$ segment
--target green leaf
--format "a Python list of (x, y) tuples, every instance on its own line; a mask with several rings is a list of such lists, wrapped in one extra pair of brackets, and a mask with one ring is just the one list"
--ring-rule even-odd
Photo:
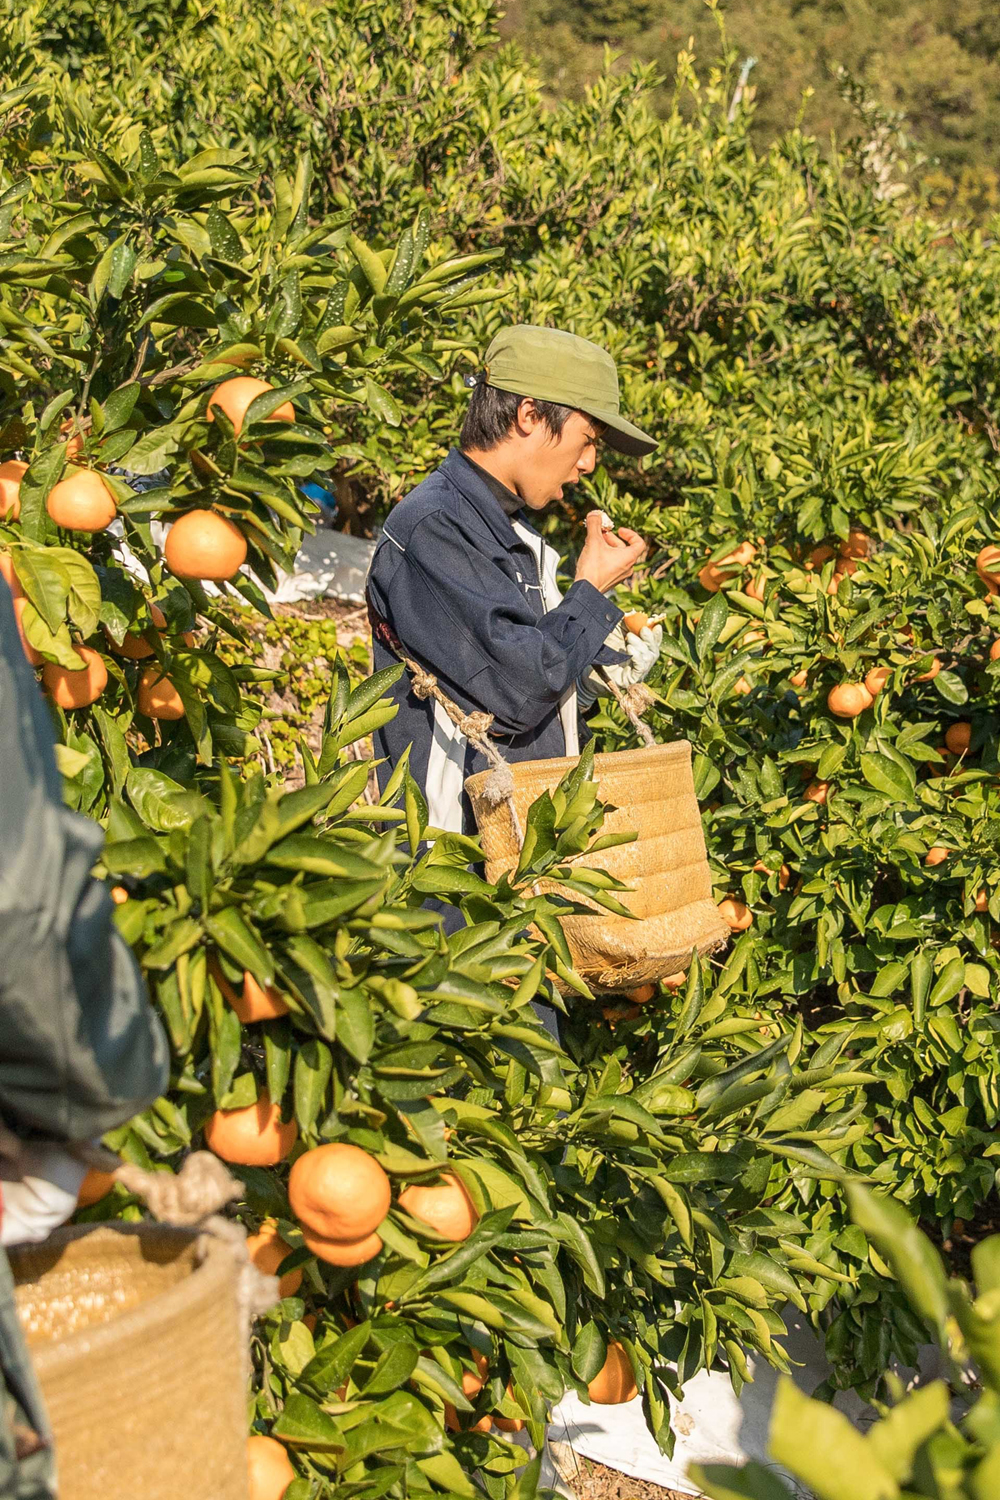
[(847, 1185), (848, 1202), (853, 1220), (864, 1232), (893, 1271), (914, 1308), (942, 1334), (948, 1313), (947, 1284), (939, 1255), (930, 1242), (917, 1228), (903, 1207), (891, 1199), (877, 1196), (856, 1182)]
[(342, 1386), (365, 1347), (371, 1334), (371, 1322), (364, 1321), (331, 1342), (325, 1343), (299, 1375), (302, 1384), (324, 1395)]
[(581, 1381), (585, 1383), (592, 1381), (602, 1368), (607, 1356), (606, 1342), (596, 1323), (592, 1319), (581, 1327), (574, 1341), (571, 1352), (571, 1361), (574, 1372)]
[(317, 1403), (305, 1395), (296, 1393), (287, 1398), (283, 1408), (271, 1430), (273, 1436), (294, 1447), (324, 1453), (336, 1453), (346, 1449), (346, 1440), (335, 1420), (324, 1412)]
[(900, 766), (885, 755), (877, 752), (862, 753), (860, 760), (860, 767), (865, 780), (876, 790), (895, 800), (910, 804), (913, 798), (912, 783)]
[(798, 1390), (790, 1378), (782, 1377), (779, 1381), (772, 1414), (769, 1448), (772, 1458), (813, 1489), (819, 1500), (895, 1500), (900, 1490), (894, 1477), (846, 1416), (829, 1404), (811, 1399)]
[(699, 662), (704, 661), (719, 639), (727, 621), (729, 613), (728, 602), (724, 593), (720, 590), (705, 607), (696, 628), (695, 637), (695, 651)]

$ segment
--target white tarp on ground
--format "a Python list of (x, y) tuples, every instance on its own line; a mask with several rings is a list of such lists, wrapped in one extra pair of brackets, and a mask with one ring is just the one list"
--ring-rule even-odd
[(305, 536), (292, 573), (279, 575), (278, 589), (267, 595), (271, 602), (290, 603), (322, 597), (330, 597), (340, 602), (354, 604), (363, 604), (366, 576), (375, 545), (374, 541), (355, 537), (333, 530), (321, 529), (316, 534)]
[[(767, 1436), (779, 1374), (761, 1358), (748, 1360), (755, 1379), (736, 1398), (727, 1372), (701, 1372), (684, 1386), (684, 1402), (670, 1401), (676, 1444), (672, 1460), (662, 1454), (646, 1425), (640, 1399), (617, 1406), (587, 1405), (572, 1391), (554, 1409), (548, 1437), (556, 1470), (568, 1481), (567, 1454), (561, 1445), (568, 1445), (574, 1453), (621, 1472), (685, 1494), (701, 1494), (687, 1476), (691, 1463), (767, 1461)], [(788, 1307), (783, 1311), (790, 1336), (784, 1341), (796, 1385), (810, 1395), (830, 1373), (820, 1341), (794, 1308)], [(834, 1403), (858, 1426), (867, 1426), (876, 1415), (855, 1394), (839, 1393)], [(937, 1347), (928, 1345), (921, 1353), (921, 1379), (935, 1378), (940, 1372)]]

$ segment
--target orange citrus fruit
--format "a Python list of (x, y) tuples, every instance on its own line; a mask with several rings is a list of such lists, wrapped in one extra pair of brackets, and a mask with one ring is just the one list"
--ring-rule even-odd
[(835, 554), (833, 547), (825, 543), (815, 546), (807, 555), (803, 566), (808, 571), (820, 570)]
[(797, 689), (806, 687), (808, 680), (808, 675), (807, 671), (803, 669), (792, 675), (789, 679), (790, 685)]
[(78, 1207), (88, 1207), (98, 1202), (109, 1194), (115, 1185), (115, 1180), (112, 1174), (92, 1168), (87, 1171), (78, 1193)]
[(70, 670), (56, 663), (45, 661), (42, 672), (43, 685), (55, 703), (64, 710), (87, 706), (95, 702), (104, 690), (108, 680), (107, 668), (100, 654), (91, 648), (84, 646), (74, 648), (81, 661), (80, 669)]
[(915, 676), (913, 680), (916, 682), (925, 682), (933, 680), (941, 670), (941, 663), (939, 658), (935, 655), (932, 660), (932, 665), (928, 670)]
[(977, 556), (975, 564), (977, 572), (984, 582), (995, 585), (1000, 583), (1000, 547), (994, 544), (989, 544), (981, 550)]
[(591, 1400), (597, 1404), (621, 1404), (636, 1398), (638, 1390), (629, 1356), (621, 1344), (612, 1341), (608, 1346), (604, 1365), (587, 1387)]
[(863, 531), (853, 527), (849, 532), (847, 540), (839, 542), (839, 553), (842, 558), (862, 559), (869, 555), (870, 547), (870, 537)]
[(290, 1485), (297, 1477), (284, 1446), (275, 1439), (261, 1435), (252, 1435), (247, 1441), (247, 1457), (249, 1472), (249, 1500), (281, 1500)]
[(380, 1253), (383, 1247), (383, 1241), (377, 1233), (372, 1232), (356, 1240), (336, 1240), (317, 1234), (303, 1226), (303, 1238), (306, 1248), (319, 1259), (339, 1267), (352, 1267), (364, 1264)]
[(732, 690), (734, 695), (743, 696), (750, 694), (753, 690), (753, 684), (745, 676), (741, 676), (734, 682)]
[(723, 919), (732, 931), (741, 932), (747, 930), (753, 923), (753, 914), (743, 902), (733, 897), (728, 897), (719, 903), (718, 910)]
[(803, 795), (805, 799), (820, 805), (826, 805), (830, 787), (830, 783), (825, 781), (818, 781), (810, 783)]
[(881, 666), (870, 669), (864, 678), (864, 686), (873, 699), (881, 692), (892, 673), (892, 668)]
[(996, 639), (991, 645), (989, 653), (989, 657), (991, 661), (995, 661), (1000, 658), (1000, 639)]
[(27, 471), (28, 465), (18, 460), (11, 459), (0, 464), (0, 519), (17, 520), (20, 508), (20, 497), (19, 493), (21, 480)]
[(827, 695), (827, 705), (831, 712), (839, 717), (852, 718), (860, 714), (874, 702), (872, 695), (862, 683), (842, 683), (832, 688)]
[(143, 671), (139, 679), (137, 691), (137, 707), (139, 712), (149, 718), (172, 721), (184, 718), (186, 710), (180, 694), (172, 681), (163, 672), (159, 666), (150, 666)]
[[(223, 382), (215, 388), (209, 400), (206, 414), (209, 421), (214, 421), (214, 408), (221, 410), (228, 416), (237, 435), (241, 432), (247, 410), (255, 398), (274, 389), (270, 383), (253, 377), (237, 376)], [(268, 420), (294, 421), (294, 410), (290, 402), (285, 402), (273, 412)]]
[(125, 903), (129, 898), (129, 894), (125, 887), (120, 885), (116, 885), (111, 888), (110, 894), (114, 905), (120, 905)]
[(951, 725), (945, 733), (945, 743), (949, 751), (956, 755), (960, 755), (968, 751), (971, 743), (972, 727), (970, 723), (962, 721)]
[(639, 1005), (644, 1004), (655, 998), (657, 991), (656, 984), (648, 983), (625, 992), (625, 996), (631, 1004)]
[(198, 508), (183, 513), (173, 524), (168, 532), (163, 554), (168, 567), (177, 577), (220, 582), (232, 578), (247, 559), (247, 544), (242, 532), (232, 521), (214, 511)]
[(399, 1195), (399, 1206), (413, 1217), (427, 1224), (445, 1238), (454, 1241), (464, 1240), (471, 1234), (478, 1221), (479, 1215), (461, 1180), (452, 1173), (443, 1175), (439, 1183), (426, 1185), (412, 1184)]
[(636, 611), (626, 614), (623, 618), (623, 624), (630, 633), (638, 635), (649, 623), (649, 618), (648, 614), (642, 611)]
[(235, 1164), (258, 1166), (272, 1166), (289, 1156), (298, 1135), (298, 1127), (294, 1121), (282, 1122), (280, 1107), (272, 1102), (267, 1091), (263, 1090), (253, 1105), (229, 1110), (217, 1109), (204, 1127), (205, 1142), (218, 1157)]
[(325, 1239), (357, 1243), (369, 1236), (388, 1213), (391, 1201), (391, 1188), (388, 1176), (372, 1155), (348, 1142), (319, 1145), (304, 1153), (293, 1165), (288, 1182), (289, 1203), (295, 1217), (304, 1228)]
[(672, 991), (678, 990), (683, 986), (687, 979), (687, 971), (683, 971), (665, 977), (662, 982), (666, 988)]
[(945, 846), (932, 846), (927, 853), (924, 859), (925, 866), (931, 868), (935, 867), (943, 863), (948, 857), (950, 851)]
[(975, 908), (976, 912), (986, 912), (988, 908), (989, 893), (986, 888), (981, 888), (977, 893), (975, 900)]
[[(267, 1219), (257, 1233), (248, 1237), (246, 1243), (248, 1255), (252, 1263), (265, 1275), (274, 1275), (283, 1261), (292, 1251), (292, 1247), (280, 1237), (275, 1222)], [(279, 1294), (282, 1298), (294, 1295), (302, 1284), (303, 1272), (299, 1267), (284, 1274), (279, 1280)]]
[(273, 986), (262, 987), (249, 971), (244, 971), (244, 976), (242, 992), (236, 991), (225, 977), (214, 956), (209, 962), (209, 969), (224, 997), (236, 1013), (242, 1023), (246, 1024), (277, 1018), (288, 1013), (289, 1007), (280, 992)]
[(97, 473), (88, 469), (79, 469), (55, 485), (48, 495), (46, 509), (53, 522), (64, 529), (92, 533), (101, 531), (111, 524), (117, 513), (114, 497)]

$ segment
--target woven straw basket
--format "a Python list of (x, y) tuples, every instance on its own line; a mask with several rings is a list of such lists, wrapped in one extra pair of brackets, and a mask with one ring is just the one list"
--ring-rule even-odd
[(237, 1300), (237, 1266), (230, 1246), (190, 1231), (159, 1226), (115, 1224), (59, 1230), (43, 1244), (10, 1251), (19, 1311), (54, 1433), (60, 1500), (248, 1500), (244, 1356), (244, 1341)]
[[(730, 934), (712, 899), (712, 884), (692, 772), (690, 743), (682, 742), (596, 755), (593, 766), (601, 801), (610, 806), (602, 832), (638, 831), (639, 839), (575, 861), (605, 870), (633, 888), (618, 897), (640, 920), (620, 917), (595, 907), (594, 914), (560, 919), (578, 972), (594, 990), (614, 991), (663, 978), (687, 967), (694, 949), (703, 955), (725, 944)], [(466, 783), (481, 835), (489, 881), (516, 866), (520, 851), (506, 802), (493, 807), (483, 799), (482, 789), (490, 771), (470, 777)], [(572, 757), (512, 764), (515, 809), (523, 829), (531, 803), (544, 791), (553, 789), (575, 763)]]

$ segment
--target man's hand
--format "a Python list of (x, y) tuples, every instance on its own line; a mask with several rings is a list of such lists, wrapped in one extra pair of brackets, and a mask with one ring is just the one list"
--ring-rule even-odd
[(576, 567), (576, 579), (588, 581), (601, 592), (605, 593), (628, 578), (647, 553), (647, 542), (630, 528), (623, 527), (616, 533), (602, 531), (600, 511), (593, 511), (586, 518), (587, 537)]

